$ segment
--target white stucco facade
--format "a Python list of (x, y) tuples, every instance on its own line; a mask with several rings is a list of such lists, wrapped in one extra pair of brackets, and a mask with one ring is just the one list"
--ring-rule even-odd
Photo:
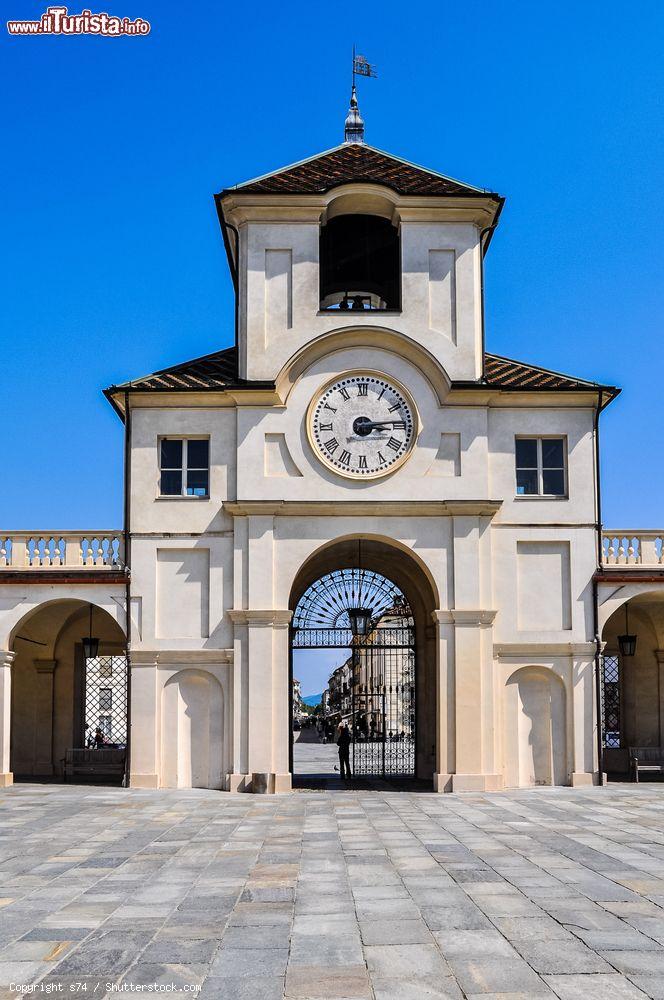
[[(10, 563), (0, 570), (0, 644), (4, 651), (3, 774), (11, 775), (11, 676), (17, 625), (29, 611), (57, 598), (100, 605), (126, 631), (125, 601), (130, 598), (131, 727), (130, 780), (135, 787), (189, 787), (286, 792), (290, 789), (289, 622), (302, 587), (330, 567), (348, 565), (350, 542), (364, 540), (367, 563), (402, 586), (416, 612), (418, 695), (423, 711), (416, 772), (437, 790), (482, 790), (539, 784), (590, 784), (598, 779), (593, 579), (598, 569), (597, 411), (613, 390), (521, 365), (511, 383), (487, 373), (483, 339), (482, 264), (488, 229), (496, 222), (501, 199), (475, 189), (448, 194), (407, 194), (375, 180), (331, 185), (325, 191), (285, 193), (232, 189), (218, 197), (238, 296), (236, 372), (214, 380), (165, 377), (112, 387), (107, 393), (126, 422), (128, 458), (127, 570), (118, 562), (113, 583), (35, 581)], [(364, 481), (337, 474), (318, 460), (307, 432), (307, 409), (323, 385), (350, 372), (376, 372), (406, 388), (417, 409), (417, 438), (407, 460), (389, 475)], [(352, 213), (389, 217), (400, 238), (400, 310), (320, 310), (319, 238), (325, 220)], [(516, 495), (515, 442), (519, 438), (562, 438), (565, 451), (565, 488), (563, 496)], [(206, 496), (160, 496), (160, 441), (164, 438), (209, 440), (209, 489)]]

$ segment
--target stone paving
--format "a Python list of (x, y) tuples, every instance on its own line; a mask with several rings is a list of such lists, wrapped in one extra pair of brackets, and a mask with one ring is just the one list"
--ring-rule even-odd
[(591, 789), (541, 789), (491, 794), (439, 795), (375, 791), (303, 792), (280, 798), (204, 791), (148, 791), (26, 784), (3, 791), (0, 805), (0, 996), (16, 996), (16, 987), (38, 984), (38, 997), (60, 984), (58, 995), (102, 996), (121, 989), (173, 987), (175, 995), (242, 1000), (327, 998), (409, 1000), (446, 997), (493, 998), (559, 997), (563, 1000), (627, 1000), (639, 997), (664, 998), (664, 787), (659, 783)]
[(323, 744), (316, 732), (311, 726), (294, 734), (293, 755), (293, 768), (295, 774), (339, 776), (338, 757), (338, 749), (334, 741)]

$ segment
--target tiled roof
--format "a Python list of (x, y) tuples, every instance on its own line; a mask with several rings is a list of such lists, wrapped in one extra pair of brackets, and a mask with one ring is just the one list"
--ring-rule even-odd
[(188, 390), (193, 391), (218, 390), (237, 382), (237, 354), (235, 346), (135, 379), (111, 388), (114, 389), (167, 390)]
[(492, 387), (500, 388), (530, 390), (574, 390), (595, 389), (599, 387), (597, 383), (591, 382), (514, 360), (487, 353), (485, 357), (485, 380)]
[(499, 196), (421, 167), (365, 144), (345, 144), (331, 150), (263, 176), (232, 187), (221, 193), (300, 194), (312, 194), (324, 192), (342, 184), (354, 182), (371, 182), (386, 185), (403, 195), (438, 195), (476, 197), (492, 197), (499, 201)]
[[(192, 391), (221, 390), (230, 385), (250, 388), (257, 383), (243, 382), (237, 378), (237, 354), (235, 346), (112, 387), (106, 393), (120, 390), (159, 391)], [(522, 391), (593, 390), (600, 388), (610, 388), (538, 367), (487, 353), (485, 357), (485, 382), (468, 382), (463, 385)]]

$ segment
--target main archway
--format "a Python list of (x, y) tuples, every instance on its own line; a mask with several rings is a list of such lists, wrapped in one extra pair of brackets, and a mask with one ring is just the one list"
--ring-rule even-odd
[(291, 698), (291, 771), (296, 778), (306, 775), (328, 783), (336, 771), (337, 752), (334, 743), (339, 724), (347, 724), (351, 738), (351, 769), (354, 776), (366, 778), (431, 779), (435, 770), (436, 670), (431, 613), (437, 605), (434, 590), (427, 573), (411, 552), (379, 538), (351, 537), (326, 545), (310, 558), (297, 575), (291, 594), (290, 670)]

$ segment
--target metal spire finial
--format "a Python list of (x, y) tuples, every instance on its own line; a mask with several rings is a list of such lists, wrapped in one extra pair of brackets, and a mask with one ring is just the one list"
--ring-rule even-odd
[(364, 121), (361, 116), (358, 105), (355, 81), (356, 74), (365, 77), (377, 77), (375, 66), (369, 63), (363, 55), (356, 54), (355, 46), (353, 46), (352, 59), (352, 86), (349, 110), (345, 123), (345, 143), (364, 144)]
[(348, 114), (345, 121), (345, 132), (344, 134), (346, 143), (364, 143), (364, 121), (361, 116), (358, 105), (355, 85), (353, 82), (350, 103)]

